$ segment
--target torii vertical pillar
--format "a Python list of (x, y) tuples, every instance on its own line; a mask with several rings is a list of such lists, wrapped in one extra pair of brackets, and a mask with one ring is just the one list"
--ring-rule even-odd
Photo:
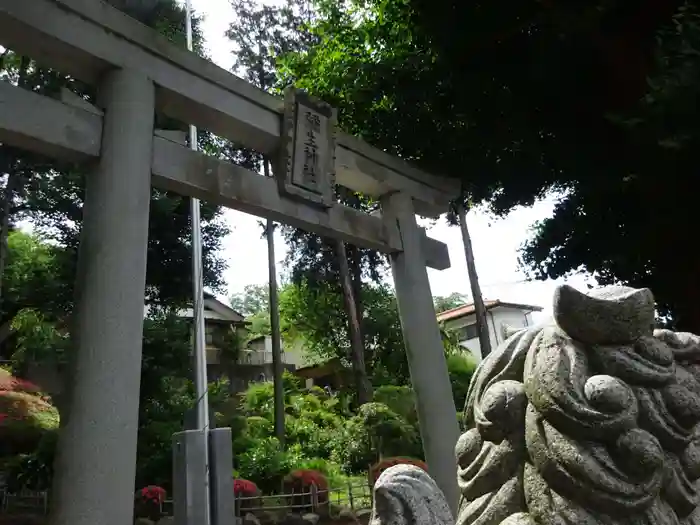
[(391, 263), (401, 323), (413, 388), (415, 393), (424, 451), (430, 473), (444, 493), (455, 517), (458, 503), (457, 470), (455, 455), (455, 446), (460, 434), (443, 345), (436, 317), (421, 241), (422, 233), (417, 224), (412, 200), (409, 195), (396, 193), (382, 199), (383, 214), (386, 221), (396, 221), (403, 243), (403, 251), (391, 255)]
[(100, 91), (100, 105), (104, 111), (101, 157), (97, 166), (87, 178), (83, 222), (76, 280), (76, 306), (73, 329), (75, 355), (73, 365), (69, 414), (61, 429), (50, 523), (54, 525), (127, 525), (133, 522), (134, 483), (136, 455), (149, 212), (155, 92), (152, 80), (129, 70), (117, 70), (107, 73)]

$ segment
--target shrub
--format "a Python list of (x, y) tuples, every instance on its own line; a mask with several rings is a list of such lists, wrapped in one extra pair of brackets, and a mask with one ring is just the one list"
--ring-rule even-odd
[(264, 416), (272, 413), (274, 405), (274, 396), (273, 383), (269, 382), (252, 383), (242, 395), (242, 400), (241, 407), (248, 415)]
[(391, 410), (385, 405), (378, 403), (368, 403), (359, 408), (358, 415), (348, 420), (342, 432), (337, 433), (333, 445), (332, 459), (343, 465), (346, 472), (366, 472), (369, 465), (374, 463), (384, 456), (422, 456), (422, 450), (420, 438), (416, 427), (410, 424), (403, 418)]
[(15, 378), (4, 371), (0, 371), (0, 440), (3, 444), (1, 455), (9, 455), (34, 452), (42, 436), (47, 432), (57, 430), (59, 425), (59, 414), (57, 409), (50, 403), (49, 399), (41, 396), (36, 386), (31, 383)]
[(22, 392), (34, 394), (38, 394), (40, 390), (38, 386), (26, 380), (19, 379), (11, 374), (9, 370), (2, 368), (0, 370), (0, 391), (7, 391)]
[(312, 421), (304, 417), (300, 418), (295, 418), (288, 416), (285, 421), (286, 425), (286, 433), (288, 442), (300, 445), (303, 449), (306, 456), (316, 458), (328, 459), (331, 454), (332, 446), (331, 442), (332, 438), (332, 430), (323, 428)]
[(456, 407), (459, 410), (464, 407), (470, 384), (471, 379), (476, 369), (477, 365), (470, 353), (458, 353), (447, 355), (447, 364), (450, 380), (452, 385), (453, 395)]
[(241, 514), (255, 509), (260, 507), (260, 491), (256, 484), (249, 480), (239, 478), (233, 480), (233, 490), (235, 497), (235, 502), (236, 516), (240, 516)]
[(167, 493), (161, 486), (151, 485), (137, 491), (135, 495), (135, 506), (134, 513), (136, 518), (146, 518), (155, 521), (161, 517), (162, 511), (162, 505), (166, 498)]
[(233, 491), (236, 496), (248, 497), (252, 497), (261, 494), (256, 484), (249, 480), (239, 478), (234, 480), (233, 485)]
[(137, 497), (143, 501), (146, 501), (157, 505), (161, 505), (165, 502), (167, 494), (165, 490), (161, 487), (153, 485), (151, 485), (141, 489), (141, 490), (137, 492)]
[(299, 470), (314, 470), (323, 474), (328, 482), (329, 487), (344, 487), (347, 483), (347, 477), (343, 474), (341, 466), (331, 461), (320, 458), (313, 458), (306, 460), (302, 460), (298, 466)]
[(416, 424), (418, 420), (413, 389), (408, 386), (403, 386), (385, 385), (377, 388), (374, 392), (374, 402), (381, 403), (388, 407), (394, 412), (402, 417), (410, 424)]
[(262, 416), (252, 416), (247, 418), (246, 422), (247, 432), (250, 437), (254, 439), (262, 439), (274, 435), (274, 425), (272, 421)]
[(304, 459), (300, 447), (290, 447), (288, 451), (282, 450), (279, 441), (271, 436), (260, 440), (252, 444), (251, 448), (237, 457), (237, 469), (241, 477), (254, 481), (263, 493), (278, 493), (286, 474), (295, 468)]
[(30, 454), (22, 454), (14, 457), (5, 467), (7, 488), (12, 492), (19, 492), (25, 489), (35, 491), (49, 490), (51, 483), (55, 453), (58, 435), (58, 431), (50, 431), (42, 436), (35, 450)]
[(423, 461), (414, 458), (400, 457), (393, 457), (391, 458), (386, 458), (380, 461), (371, 467), (369, 472), (370, 484), (373, 486), (376, 481), (385, 470), (393, 466), (400, 464), (405, 464), (417, 466), (427, 472), (428, 472), (427, 465)]
[(373, 448), (368, 429), (364, 427), (361, 420), (357, 417), (353, 417), (345, 422), (344, 427), (335, 436), (332, 443), (332, 447), (331, 460), (340, 464), (346, 473), (355, 473), (365, 471), (367, 466), (375, 461), (378, 458), (377, 451)]
[[(318, 512), (322, 509), (327, 508), (328, 500), (328, 481), (324, 474), (316, 470), (304, 469), (291, 471), (284, 479), (284, 492), (292, 495), (289, 503), (297, 513), (301, 510)], [(313, 503), (312, 486), (316, 489), (318, 507), (315, 507)]]

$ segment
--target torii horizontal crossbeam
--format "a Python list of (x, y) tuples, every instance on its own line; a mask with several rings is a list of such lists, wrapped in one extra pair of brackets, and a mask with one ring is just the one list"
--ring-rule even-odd
[[(94, 0), (0, 0), (0, 44), (27, 55), (41, 63), (94, 85), (105, 72), (114, 68), (126, 68), (146, 74), (158, 87), (156, 104), (160, 111), (183, 122), (194, 125), (262, 153), (271, 154), (278, 148), (280, 137), (280, 119), (283, 109), (282, 101), (258, 89), (210, 62), (171, 43), (157, 33), (105, 3)], [(337, 140), (336, 163), (337, 182), (355, 191), (376, 197), (396, 192), (406, 193), (414, 199), (417, 213), (434, 216), (446, 211), (449, 201), (459, 193), (459, 181), (426, 173), (347, 134), (340, 133)]]
[[(336, 205), (327, 211), (281, 195), (275, 181), (238, 166), (191, 150), (156, 133), (154, 139), (152, 169), (154, 186), (256, 215), (287, 223), (321, 235), (339, 238), (356, 245), (389, 253), (403, 250), (403, 245), (399, 230), (395, 224), (342, 205)], [(103, 117), (98, 110), (84, 109), (0, 82), (0, 142), (70, 161), (78, 161), (98, 158), (100, 154)], [(445, 269), (450, 267), (449, 254), (445, 244), (423, 235), (427, 267)]]

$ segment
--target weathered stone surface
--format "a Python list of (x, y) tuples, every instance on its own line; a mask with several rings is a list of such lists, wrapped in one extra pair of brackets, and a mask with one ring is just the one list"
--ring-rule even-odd
[(295, 513), (291, 513), (284, 516), (284, 518), (280, 521), (280, 525), (308, 525), (304, 520), (301, 515)]
[(654, 326), (654, 300), (650, 289), (636, 289), (619, 286), (604, 287), (591, 290), (588, 294), (582, 293), (567, 285), (562, 285), (555, 291), (553, 306), (555, 320), (568, 336), (583, 343), (598, 344), (628, 343), (646, 335), (650, 335)]
[[(524, 329), (514, 334), (482, 362), (473, 378), (464, 413), (467, 430), (457, 442), (458, 481), (463, 498), (457, 519), (458, 525), (532, 525), (536, 524), (607, 525), (700, 525), (700, 425), (700, 336), (663, 330), (654, 331), (654, 300), (650, 291), (611, 286), (582, 294), (565, 285), (556, 291), (553, 320), (540, 326)], [(388, 524), (408, 521), (380, 521)]]
[(371, 519), (371, 515), (372, 511), (369, 509), (361, 509), (357, 511), (356, 516), (356, 521), (361, 525), (366, 525), (368, 524), (370, 519)]
[(246, 525), (260, 525), (260, 521), (259, 520), (255, 515), (251, 513), (247, 513), (244, 517), (243, 520), (243, 524)]
[(344, 508), (340, 510), (339, 514), (339, 518), (344, 519), (355, 519), (356, 515), (354, 511), (348, 508)]
[(302, 515), (302, 518), (307, 525), (317, 525), (320, 519), (320, 515), (313, 513), (309, 513)]
[(370, 521), (370, 525), (451, 525), (454, 521), (449, 506), (442, 492), (430, 476), (423, 470), (412, 465), (399, 464), (389, 468), (381, 474), (374, 486), (374, 507)]

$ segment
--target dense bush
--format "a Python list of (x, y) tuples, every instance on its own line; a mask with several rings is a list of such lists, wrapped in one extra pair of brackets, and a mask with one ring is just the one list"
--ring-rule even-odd
[(427, 465), (422, 461), (414, 458), (400, 457), (393, 457), (391, 458), (386, 458), (380, 461), (371, 467), (369, 473), (370, 484), (373, 486), (376, 481), (385, 470), (393, 466), (401, 464), (405, 464), (417, 466), (427, 472), (428, 470)]
[(477, 366), (476, 362), (471, 354), (466, 353), (453, 353), (447, 356), (447, 361), (448, 371), (452, 387), (455, 404), (458, 411), (462, 410), (465, 404), (471, 379), (475, 371)]
[(13, 376), (6, 370), (0, 368), (0, 445), (0, 455), (7, 456), (34, 452), (43, 436), (47, 433), (56, 431), (59, 425), (59, 412), (51, 403), (49, 398), (42, 395), (36, 385)]
[[(364, 405), (353, 415), (342, 395), (329, 395), (321, 389), (302, 390), (298, 379), (285, 373), (285, 448), (274, 437), (274, 402), (273, 385), (269, 382), (251, 385), (235, 403), (229, 398), (225, 382), (210, 384), (210, 399), (217, 427), (231, 426), (236, 475), (255, 483), (262, 493), (273, 494), (282, 490), (290, 472), (304, 470), (321, 472), (333, 488), (346, 485), (348, 475), (366, 478), (369, 467), (386, 457), (422, 457), (422, 447), (413, 392), (408, 386), (380, 386), (375, 391), (375, 402)], [(193, 406), (194, 396), (191, 380), (169, 376), (156, 377), (155, 371), (161, 366), (150, 362), (153, 374), (147, 396), (142, 396), (137, 482), (142, 485), (151, 484), (169, 488), (171, 478), (171, 435), (183, 428), (185, 414)], [(50, 486), (58, 414), (49, 402), (31, 389), (31, 385), (16, 381), (6, 374), (0, 378), (0, 407), (5, 406), (5, 413), (14, 414), (17, 410), (30, 417), (30, 422), (17, 427), (17, 421), (6, 418), (0, 422), (0, 436), (4, 431), (13, 436), (34, 435), (33, 441), (18, 439), (19, 444), (33, 443), (25, 454), (15, 456), (8, 464), (9, 482), (16, 488), (46, 489)], [(460, 355), (449, 355), (448, 360), (455, 396), (465, 396), (473, 368), (470, 362)], [(154, 335), (150, 344), (160, 347), (164, 342)], [(153, 323), (147, 334), (161, 327)]]
[[(329, 498), (328, 492), (329, 486), (328, 481), (323, 473), (310, 469), (300, 469), (290, 472), (284, 479), (284, 493), (289, 494), (293, 494), (290, 499), (289, 504), (298, 511), (302, 510), (309, 511), (318, 511), (327, 507)], [(316, 490), (318, 507), (314, 507), (312, 491)]]
[(53, 472), (53, 467), (58, 435), (58, 431), (52, 431), (44, 434), (33, 452), (29, 454), (21, 454), (11, 459), (6, 465), (6, 481), (9, 492), (18, 492), (24, 489), (38, 491), (50, 489)]
[(162, 512), (162, 504), (166, 501), (167, 492), (161, 486), (151, 485), (137, 491), (135, 495), (135, 518), (146, 518), (154, 521), (160, 519)]
[(397, 414), (405, 419), (408, 423), (417, 424), (418, 419), (417, 415), (414, 392), (410, 386), (401, 386), (387, 385), (376, 388), (374, 392), (374, 401), (385, 405)]
[(417, 456), (422, 456), (422, 447), (417, 427), (412, 425), (385, 405), (378, 403), (368, 403), (359, 408), (358, 414), (347, 421), (342, 431), (336, 438), (332, 458), (343, 466), (346, 471), (355, 473), (366, 472), (369, 466), (385, 456), (396, 456), (400, 455)]
[(254, 481), (263, 492), (267, 494), (280, 492), (284, 477), (300, 463), (304, 458), (299, 446), (291, 447), (285, 452), (276, 438), (268, 436), (255, 442), (250, 449), (237, 457), (237, 471), (240, 476)]
[(261, 499), (260, 501), (261, 492), (255, 483), (246, 479), (239, 478), (233, 480), (233, 490), (235, 497), (236, 516), (239, 516), (250, 510), (261, 507)]

